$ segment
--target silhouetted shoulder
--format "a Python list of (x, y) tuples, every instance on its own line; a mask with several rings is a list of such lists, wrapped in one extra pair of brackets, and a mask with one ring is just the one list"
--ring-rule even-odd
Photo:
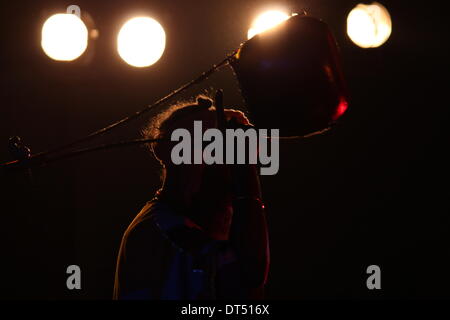
[(162, 280), (174, 255), (174, 250), (170, 242), (164, 237), (152, 218), (154, 214), (160, 210), (158, 205), (153, 202), (150, 202), (145, 205), (126, 230), (122, 239), (116, 270), (115, 293), (115, 298), (125, 299), (128, 298), (135, 299), (140, 298), (145, 299), (158, 298)]

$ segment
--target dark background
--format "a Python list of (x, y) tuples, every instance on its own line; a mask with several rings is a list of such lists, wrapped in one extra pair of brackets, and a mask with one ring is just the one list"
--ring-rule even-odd
[[(346, 35), (346, 15), (359, 2), (350, 0), (270, 1), (243, 0), (172, 1), (24, 1), (1, 1), (0, 162), (12, 160), (7, 149), (8, 137), (19, 134), (35, 153), (70, 141), (141, 109), (206, 70), (245, 40), (248, 27), (257, 14), (273, 5), (296, 12), (304, 8), (329, 24), (339, 43), (352, 98), (349, 112), (337, 128), (326, 135), (301, 141), (286, 141), (281, 144), (281, 165), (279, 174), (262, 178), (270, 230), (272, 263), (267, 291), (270, 299), (354, 298), (448, 298), (450, 281), (448, 157), (447, 153), (448, 137), (448, 38), (444, 10), (436, 0), (419, 5), (409, 1), (383, 1), (393, 18), (393, 33), (387, 43), (380, 48), (368, 50), (355, 46)], [(122, 234), (131, 220), (160, 185), (158, 164), (142, 146), (102, 152), (58, 162), (34, 170), (32, 184), (24, 174), (1, 175), (0, 232), (0, 299), (111, 299), (115, 262)], [(64, 11), (69, 4), (79, 4), (83, 13), (91, 16), (101, 36), (96, 40), (90, 40), (87, 52), (79, 59), (69, 64), (50, 60), (40, 48), (41, 25), (51, 14)], [(150, 68), (136, 69), (124, 63), (116, 52), (116, 35), (123, 22), (137, 14), (147, 14), (160, 21), (166, 30), (167, 40), (166, 50), (161, 60)], [(184, 99), (213, 88), (224, 88), (226, 105), (242, 108), (243, 104), (231, 71), (227, 68), (185, 94)], [(97, 140), (103, 142), (137, 137), (147, 117)], [(66, 287), (66, 267), (72, 264), (80, 265), (82, 272), (82, 291), (69, 291)], [(382, 273), (382, 291), (369, 291), (366, 287), (366, 268), (373, 264), (380, 265)], [(284, 112), (282, 106), (273, 112)]]

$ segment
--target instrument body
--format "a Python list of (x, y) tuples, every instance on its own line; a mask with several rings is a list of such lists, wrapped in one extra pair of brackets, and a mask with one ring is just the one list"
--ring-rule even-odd
[(230, 63), (238, 80), (241, 92), (246, 102), (251, 118), (259, 128), (275, 128), (280, 129), (280, 136), (298, 136), (310, 134), (327, 128), (341, 116), (346, 111), (348, 104), (348, 96), (343, 74), (336, 42), (327, 25), (314, 17), (296, 15), (274, 28), (257, 35), (244, 43)]

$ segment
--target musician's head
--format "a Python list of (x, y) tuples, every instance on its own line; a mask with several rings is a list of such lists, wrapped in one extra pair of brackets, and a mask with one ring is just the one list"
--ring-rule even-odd
[[(163, 187), (161, 193), (165, 196), (169, 195), (172, 201), (179, 201), (188, 206), (194, 206), (200, 202), (204, 205), (225, 205), (231, 201), (229, 172), (225, 165), (216, 164), (212, 165), (200, 164), (193, 164), (194, 152), (194, 121), (202, 121), (202, 135), (205, 130), (212, 128), (217, 128), (217, 115), (216, 110), (211, 99), (205, 96), (200, 96), (193, 102), (173, 105), (152, 119), (143, 132), (144, 136), (149, 139), (161, 139), (149, 145), (152, 152), (162, 165), (163, 171)], [(172, 151), (181, 141), (171, 141), (172, 132), (177, 129), (185, 129), (190, 133), (191, 141), (191, 163), (174, 164), (172, 157)], [(248, 123), (243, 113), (235, 110), (225, 109), (225, 114), (228, 119), (232, 117), (241, 122)]]
[[(160, 140), (149, 144), (150, 150), (162, 166), (162, 176), (164, 184), (179, 182), (188, 176), (197, 177), (203, 170), (203, 165), (183, 164), (176, 165), (172, 160), (171, 155), (173, 147), (179, 143), (176, 141), (171, 141), (171, 137), (174, 130), (179, 129), (184, 129), (188, 130), (192, 138), (194, 137), (194, 121), (202, 121), (203, 128), (214, 127), (216, 123), (212, 106), (212, 100), (204, 96), (198, 96), (195, 102), (186, 102), (173, 105), (153, 118), (146, 127), (143, 132), (145, 138), (152, 139), (158, 139)], [(177, 181), (167, 181), (167, 179), (173, 179)], [(192, 148), (191, 156), (194, 150)], [(195, 183), (196, 178), (192, 183)]]

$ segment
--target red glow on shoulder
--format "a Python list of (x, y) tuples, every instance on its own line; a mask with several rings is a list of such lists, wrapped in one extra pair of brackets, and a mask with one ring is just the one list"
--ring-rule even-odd
[(345, 113), (348, 108), (348, 103), (344, 97), (341, 97), (340, 100), (340, 102), (336, 110), (336, 112), (334, 116), (333, 117), (333, 121), (335, 121), (339, 118)]

